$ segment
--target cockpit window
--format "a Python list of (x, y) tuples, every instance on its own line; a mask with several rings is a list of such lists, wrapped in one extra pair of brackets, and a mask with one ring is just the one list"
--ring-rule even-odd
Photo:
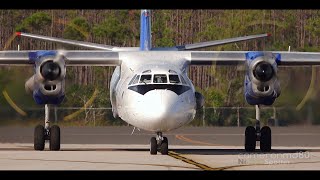
[(180, 76), (180, 77), (182, 84), (187, 84), (184, 78), (182, 77), (184, 76)]
[(141, 75), (140, 82), (138, 83), (151, 83), (151, 75)]
[(148, 74), (152, 71), (151, 70), (147, 70), (140, 74), (135, 74), (130, 81), (128, 85), (129, 86), (140, 85), (144, 85), (149, 84), (147, 85), (158, 84), (166, 84), (177, 85), (189, 86), (185, 78), (180, 74), (170, 74), (171, 73), (175, 73), (175, 71), (169, 70), (169, 74), (164, 73), (165, 74)]
[(135, 79), (137, 75), (134, 75), (134, 76), (131, 80), (128, 85), (131, 85)]
[(180, 81), (178, 75), (169, 75), (169, 79), (170, 83), (180, 83)]
[(170, 73), (157, 74), (153, 74), (148, 71), (144, 71), (146, 74), (143, 73), (139, 75), (135, 75), (135, 79), (133, 76), (133, 81), (129, 83), (128, 89), (132, 90), (133, 91), (142, 95), (144, 95), (150, 91), (156, 90), (160, 91), (163, 90), (167, 91), (171, 91), (179, 95), (183, 94), (183, 93), (188, 91), (192, 88), (185, 82), (187, 82), (183, 77), (181, 74), (178, 74), (172, 70), (168, 72)]
[(140, 75), (137, 75), (132, 84), (135, 84), (139, 82)]
[(155, 74), (154, 76), (153, 83), (167, 83), (167, 75), (165, 74)]

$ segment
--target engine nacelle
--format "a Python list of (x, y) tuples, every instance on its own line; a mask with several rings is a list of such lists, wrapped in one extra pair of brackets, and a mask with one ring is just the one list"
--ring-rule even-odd
[(197, 92), (195, 92), (196, 104), (196, 109), (198, 110), (202, 108), (203, 107), (205, 102), (204, 97), (201, 93)]
[(247, 102), (251, 105), (263, 104), (266, 105), (271, 105), (280, 94), (280, 84), (277, 78), (277, 65), (276, 61), (278, 61), (280, 57), (275, 56), (271, 53), (255, 52), (251, 52), (246, 54), (247, 60), (247, 72), (245, 78), (245, 98)]
[(277, 97), (279, 97), (280, 93), (281, 93), (279, 81), (275, 81), (272, 88), (271, 87), (269, 91), (272, 93), (267, 95), (263, 94), (263, 96), (261, 96), (261, 92), (257, 93), (255, 85), (251, 82), (247, 82), (245, 86), (245, 98), (248, 104), (253, 105), (257, 105), (261, 104), (266, 105), (272, 105)]
[(277, 65), (275, 60), (273, 56), (269, 54), (264, 55), (260, 56), (259, 56), (252, 60), (248, 61), (247, 68), (248, 66), (248, 71), (247, 75), (249, 76), (249, 80), (253, 82), (255, 84), (260, 86), (265, 85), (272, 84), (277, 78)]
[(30, 78), (26, 81), (25, 86), (26, 91), (33, 94), (33, 97), (37, 104), (59, 104), (63, 101), (65, 94), (65, 81), (66, 69), (64, 57), (60, 55), (58, 55), (56, 51), (39, 51), (29, 55), (31, 61), (34, 61), (35, 67), (35, 74)]

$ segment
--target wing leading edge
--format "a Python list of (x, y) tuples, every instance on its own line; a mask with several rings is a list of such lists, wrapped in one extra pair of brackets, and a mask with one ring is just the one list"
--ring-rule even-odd
[[(116, 66), (121, 64), (121, 60), (119, 58), (119, 53), (117, 52), (99, 51), (69, 51), (59, 50), (61, 51), (56, 51), (58, 55), (59, 55), (63, 56), (66, 61), (67, 66)], [(36, 52), (40, 52), (38, 51), (0, 51), (0, 65), (29, 65), (34, 63), (31, 61), (32, 57), (30, 56)]]
[[(116, 66), (121, 65), (120, 52), (98, 51), (90, 50), (82, 51), (71, 51), (59, 50), (55, 52), (64, 57), (68, 66)], [(237, 65), (241, 64), (245, 62), (247, 53), (253, 52), (255, 51), (191, 51), (182, 53), (186, 55), (186, 59), (190, 62), (191, 65)], [(270, 53), (274, 56), (278, 57), (277, 65), (281, 66), (290, 66), (313, 65), (320, 65), (320, 53), (314, 52), (306, 52), (266, 51), (265, 53)], [(30, 59), (31, 54), (40, 51), (0, 51), (0, 65), (29, 65), (34, 63)], [(158, 52), (161, 59), (162, 53), (166, 54), (167, 52)], [(144, 53), (155, 53), (151, 51), (149, 51)], [(131, 52), (126, 52), (127, 55), (131, 53)], [(174, 55), (174, 52), (171, 51), (171, 54)], [(182, 52), (177, 52), (175, 53), (180, 54)], [(132, 52), (134, 54), (138, 52)]]
[[(246, 62), (246, 54), (251, 51), (190, 51), (191, 55), (190, 62), (191, 65), (237, 65)], [(265, 51), (267, 52), (260, 51), (266, 53), (270, 53), (274, 56), (278, 56), (277, 64), (280, 66), (293, 66), (314, 65), (320, 65), (320, 53), (314, 52), (297, 52), (275, 51)]]

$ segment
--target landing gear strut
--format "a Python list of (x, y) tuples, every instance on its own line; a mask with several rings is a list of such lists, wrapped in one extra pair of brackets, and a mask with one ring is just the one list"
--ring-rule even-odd
[(150, 154), (153, 155), (157, 154), (158, 149), (162, 155), (167, 155), (168, 153), (168, 141), (167, 137), (163, 137), (162, 134), (162, 132), (157, 132), (157, 137), (152, 137), (150, 141)]
[(45, 146), (45, 140), (49, 140), (49, 149), (53, 151), (56, 151), (60, 150), (60, 130), (59, 126), (55, 125), (54, 125), (50, 127), (49, 114), (49, 106), (47, 103), (45, 106), (45, 126), (41, 125), (37, 125), (35, 128), (34, 133), (34, 149), (37, 150), (44, 150)]
[(271, 131), (270, 127), (266, 126), (265, 126), (260, 129), (260, 105), (256, 105), (255, 107), (256, 111), (256, 122), (255, 127), (251, 126), (248, 126), (245, 131), (245, 150), (249, 152), (255, 151), (256, 145), (256, 141), (260, 141), (260, 150), (264, 152), (269, 152), (271, 149)]

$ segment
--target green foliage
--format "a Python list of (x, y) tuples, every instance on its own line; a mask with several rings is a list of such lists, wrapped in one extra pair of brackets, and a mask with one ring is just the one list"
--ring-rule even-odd
[(67, 95), (63, 103), (64, 106), (71, 107), (83, 107), (86, 102), (91, 98), (95, 89), (97, 89), (98, 93), (92, 105), (90, 106), (95, 107), (110, 107), (109, 95), (109, 91), (105, 88), (101, 86), (96, 86), (92, 85), (84, 86), (73, 84), (74, 85), (69, 85), (66, 89), (66, 93)]
[[(229, 44), (215, 47), (206, 48), (202, 50), (266, 50), (287, 51), (290, 45), (292, 51), (305, 51), (320, 52), (320, 46), (320, 11), (313, 10), (194, 10), (153, 10), (152, 15), (152, 38), (154, 46), (161, 46), (168, 47), (176, 45), (215, 40), (270, 32), (273, 35), (269, 38)], [(1, 10), (1, 22), (5, 39), (12, 35), (12, 30), (15, 26), (17, 31), (45, 34), (51, 32), (58, 37), (62, 34), (64, 38), (78, 40), (92, 40), (97, 42), (119, 46), (135, 46), (139, 43), (140, 10), (123, 10), (117, 11), (109, 10), (103, 11), (97, 10), (95, 14), (86, 10), (54, 10), (50, 12), (56, 21), (63, 17), (63, 21), (72, 20), (62, 29), (65, 25), (54, 22), (50, 15), (43, 11)], [(243, 96), (243, 80), (245, 71), (239, 72), (233, 67), (212, 66), (209, 72), (203, 69), (191, 70), (189, 74), (197, 73), (192, 79), (194, 83), (200, 86), (195, 88), (205, 96), (205, 107), (215, 107), (204, 111), (198, 110), (196, 118), (191, 124), (197, 126), (203, 124), (203, 115), (207, 125), (237, 125), (237, 116), (235, 110), (226, 110), (220, 111), (217, 107), (227, 107), (248, 106)], [(110, 107), (109, 92), (106, 79), (110, 79), (111, 69), (103, 67), (95, 67), (89, 74), (87, 70), (83, 70), (81, 74), (77, 74), (75, 79), (73, 68), (68, 68), (67, 75), (68, 82), (66, 85), (67, 97), (61, 106), (74, 107), (82, 107), (86, 101), (92, 96), (94, 89), (98, 87), (99, 93), (91, 107)], [(310, 83), (311, 69), (296, 67), (292, 70), (286, 69), (279, 69), (278, 73), (282, 89), (281, 95), (273, 105), (277, 107), (297, 106), (305, 96)], [(6, 89), (9, 93), (11, 98), (20, 105), (26, 107), (36, 107), (31, 96), (24, 93), (24, 81), (26, 77), (24, 70), (2, 69), (0, 73), (0, 90)], [(283, 122), (298, 122), (305, 118), (308, 113), (308, 106), (317, 107), (317, 101), (319, 89), (315, 88), (314, 95), (299, 112), (295, 108), (277, 111), (277, 117)], [(254, 124), (254, 110), (241, 109), (240, 114), (241, 125)], [(24, 49), (36, 49), (57, 47), (49, 43), (32, 43), (28, 40), (22, 40), (20, 45), (24, 45)], [(98, 118), (102, 122), (95, 122), (105, 125), (119, 124), (124, 123), (118, 119), (113, 119), (112, 114), (108, 112)], [(208, 88), (202, 85), (208, 83), (199, 78), (204, 74), (210, 77), (211, 83)], [(0, 101), (2, 108), (11, 108), (1, 94)], [(263, 122), (272, 116), (272, 112), (266, 111), (262, 115)], [(42, 111), (32, 113), (31, 118), (39, 117)], [(320, 117), (320, 112), (313, 110), (314, 117)], [(320, 118), (314, 118), (315, 123), (320, 123)], [(90, 81), (83, 85), (83, 79)], [(60, 113), (65, 116), (71, 112)], [(79, 118), (85, 118), (85, 112)], [(13, 110), (9, 115), (16, 114)], [(89, 120), (86, 124), (92, 124)], [(88, 76), (93, 78), (83, 78)], [(12, 47), (16, 47), (14, 43)]]
[(77, 14), (77, 10), (69, 10), (68, 9), (67, 14), (68, 17), (73, 19), (76, 18), (78, 13)]
[[(64, 102), (63, 102), (62, 106), (67, 107), (83, 107), (86, 103), (92, 96), (96, 88), (98, 93), (92, 104), (86, 108), (93, 108), (110, 107), (109, 92), (106, 88), (98, 85), (96, 86), (92, 85), (86, 86), (74, 85), (70, 85), (66, 90), (66, 97)], [(101, 110), (97, 109), (89, 110), (84, 111), (80, 114), (72, 119), (73, 124), (77, 122), (80, 125), (104, 126), (107, 125), (126, 125), (126, 123), (120, 119), (114, 119), (111, 110), (107, 110), (103, 109)], [(61, 118), (74, 112), (75, 110), (69, 111), (64, 111), (59, 114)], [(65, 124), (65, 121), (60, 123)]]
[(85, 18), (81, 17), (76, 17), (69, 23), (68, 24), (64, 30), (63, 35), (64, 38), (69, 39), (77, 40), (82, 41), (87, 39), (89, 35), (90, 29), (90, 28), (89, 24)]
[(109, 39), (110, 40), (112, 44), (122, 44), (126, 41), (130, 40), (134, 37), (134, 33), (131, 31), (130, 24), (126, 22), (127, 15), (128, 17), (127, 11), (119, 11), (119, 13), (117, 14), (112, 14), (106, 17), (104, 21), (100, 24), (96, 25), (93, 29), (93, 33), (96, 37), (105, 38)]
[(15, 29), (17, 31), (29, 32), (33, 32), (35, 30), (42, 30), (46, 29), (47, 26), (51, 24), (52, 21), (50, 16), (47, 13), (43, 12), (37, 12), (35, 13), (23, 20), (21, 24), (17, 25)]
[(211, 102), (210, 106), (217, 107), (222, 106), (224, 103), (224, 99), (225, 95), (220, 91), (215, 89), (210, 89), (207, 96), (208, 102)]
[(173, 37), (173, 31), (171, 29), (167, 28), (166, 28), (162, 31), (160, 31), (159, 36), (160, 38), (155, 40), (155, 46), (160, 47), (171, 47), (175, 45)]
[(154, 36), (155, 41), (154, 43), (156, 47), (171, 47), (175, 45), (174, 39), (175, 35), (174, 31), (170, 28), (171, 27), (166, 26), (166, 21), (167, 21), (169, 17), (169, 13), (166, 11), (161, 11), (156, 14), (157, 18), (156, 19), (153, 23), (152, 28), (152, 36)]

